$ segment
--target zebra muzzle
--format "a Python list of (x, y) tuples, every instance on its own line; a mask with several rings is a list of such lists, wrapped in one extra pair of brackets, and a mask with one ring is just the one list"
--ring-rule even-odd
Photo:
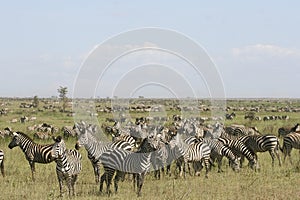
[(79, 150), (81, 146), (80, 145), (78, 142), (76, 142), (75, 147), (76, 150)]

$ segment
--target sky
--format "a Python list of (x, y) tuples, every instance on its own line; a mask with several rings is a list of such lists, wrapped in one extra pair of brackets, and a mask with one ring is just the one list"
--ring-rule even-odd
[[(121, 33), (146, 27), (153, 27), (175, 31), (188, 37), (204, 48), (214, 64), (223, 83), (224, 93), (227, 98), (300, 98), (297, 86), (300, 79), (300, 15), (299, 11), (300, 2), (296, 0), (279, 1), (275, 0), (232, 1), (205, 1), (197, 0), (193, 1), (159, 0), (144, 1), (140, 0), (90, 1), (59, 0), (33, 1), (2, 1), (0, 9), (0, 64), (1, 72), (0, 97), (49, 97), (58, 95), (57, 90), (60, 86), (68, 86), (69, 96), (72, 96), (78, 75), (93, 49), (115, 36)], [(128, 89), (126, 81), (119, 81), (122, 87), (117, 89), (123, 93), (111, 93), (112, 88), (106, 87), (115, 83), (124, 76), (124, 71), (132, 69), (120, 67), (125, 63), (132, 63), (132, 66), (147, 64), (144, 73), (138, 72), (140, 77), (135, 79), (132, 73), (127, 78), (131, 80), (138, 80), (157, 70), (161, 73), (166, 73), (165, 76), (153, 77), (162, 80), (168, 75), (173, 78), (178, 76), (172, 74), (180, 62), (163, 54), (159, 54), (160, 58), (154, 62), (159, 66), (163, 60), (169, 59), (167, 64), (173, 67), (170, 73), (149, 65), (151, 56), (139, 62), (131, 62), (141, 57), (131, 57), (131, 61), (125, 60), (106, 73), (106, 77), (98, 82), (99, 85), (92, 85), (95, 97), (104, 97), (116, 95), (121, 95), (155, 97), (188, 97), (191, 93), (177, 92), (175, 95), (172, 88), (176, 88), (180, 91), (190, 91), (186, 87), (174, 78), (174, 85), (163, 85), (156, 80), (155, 84), (144, 84), (138, 81), (135, 86)], [(205, 97), (210, 95), (209, 89), (205, 88), (205, 80), (191, 75), (192, 71), (180, 72), (184, 80), (190, 81), (198, 96)], [(128, 93), (123, 94), (126, 88)]]

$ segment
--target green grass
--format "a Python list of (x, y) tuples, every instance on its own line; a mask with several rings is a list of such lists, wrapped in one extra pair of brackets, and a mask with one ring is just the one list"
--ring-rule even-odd
[[(198, 177), (193, 177), (188, 175), (186, 179), (180, 178), (175, 179), (174, 174), (170, 177), (162, 177), (161, 180), (155, 180), (152, 173), (147, 175), (142, 191), (142, 196), (140, 199), (299, 199), (300, 193), (299, 187), (300, 183), (300, 166), (297, 162), (299, 158), (298, 150), (292, 150), (292, 156), (294, 163), (292, 166), (288, 161), (280, 168), (277, 161), (274, 168), (271, 167), (271, 159), (268, 153), (258, 153), (261, 170), (257, 173), (247, 168), (245, 163), (240, 173), (234, 173), (231, 169), (227, 167), (227, 160), (223, 159), (223, 173), (217, 173), (217, 169), (213, 168), (209, 175), (208, 179), (204, 179), (204, 172)], [(11, 149), (7, 148), (11, 138), (0, 139), (0, 148), (4, 150), (5, 154), (5, 166), (6, 178), (0, 177), (1, 186), (0, 189), (0, 199), (57, 199), (59, 195), (59, 189), (55, 169), (55, 163), (46, 164), (36, 164), (36, 181), (32, 183), (30, 167), (21, 149), (18, 147)], [(64, 113), (48, 111), (41, 112), (33, 111), (36, 109), (20, 109), (18, 105), (26, 100), (10, 100), (11, 105), (7, 106), (11, 112), (6, 116), (0, 116), (0, 130), (10, 125), (15, 130), (22, 131), (32, 136), (33, 132), (27, 132), (27, 126), (44, 122), (52, 124), (60, 128), (65, 125), (73, 125), (73, 117), (69, 117)], [(84, 148), (79, 150), (83, 157), (83, 168), (78, 180), (76, 187), (77, 196), (73, 199), (91, 200), (96, 199), (138, 199), (133, 190), (133, 185), (131, 181), (127, 180), (119, 184), (119, 194), (114, 194), (109, 198), (105, 195), (99, 195), (99, 185), (95, 184), (93, 170)], [(289, 115), (291, 120), (285, 121), (250, 121), (244, 119), (244, 112), (239, 111), (236, 118), (231, 121), (225, 121), (225, 124), (244, 124), (250, 126), (257, 126), (260, 131), (264, 134), (268, 133), (277, 134), (278, 127), (293, 125), (300, 121), (298, 113), (281, 113), (265, 112), (257, 113), (258, 116), (273, 115)], [(260, 102), (247, 100), (243, 101), (231, 100), (227, 103), (232, 106), (242, 106), (261, 105), (262, 103), (266, 106), (282, 106), (287, 105), (283, 102), (269, 101)], [(23, 115), (37, 117), (37, 121), (24, 124), (18, 123), (12, 124), (8, 122), (14, 118), (18, 118)], [(112, 115), (107, 113), (99, 113), (99, 122), (103, 123), (106, 117), (112, 117)], [(68, 148), (73, 148), (77, 139), (70, 139), (66, 141)], [(147, 116), (146, 113), (131, 113), (133, 119), (139, 116)], [(39, 143), (52, 143), (52, 140), (35, 140)], [(292, 101), (293, 106), (299, 106), (299, 101)], [(173, 111), (168, 111), (168, 117), (178, 112)], [(68, 199), (66, 191), (64, 199)], [(40, 108), (44, 104), (40, 102)], [(209, 112), (203, 114), (209, 116)], [(5, 98), (2, 102), (7, 101)]]

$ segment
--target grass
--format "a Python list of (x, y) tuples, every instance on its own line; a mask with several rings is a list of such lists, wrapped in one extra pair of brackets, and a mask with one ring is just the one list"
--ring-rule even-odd
[[(99, 195), (99, 185), (95, 185), (93, 170), (84, 148), (79, 150), (83, 158), (83, 169), (79, 177), (76, 187), (77, 196), (73, 199), (88, 200), (99, 199), (214, 199), (299, 199), (300, 193), (299, 187), (300, 183), (300, 176), (299, 153), (295, 150), (292, 151), (293, 165), (287, 162), (280, 168), (275, 161), (275, 168), (271, 168), (271, 159), (268, 153), (258, 153), (261, 170), (257, 173), (247, 168), (245, 163), (240, 173), (234, 173), (231, 169), (227, 167), (227, 160), (223, 159), (223, 173), (217, 173), (217, 169), (213, 168), (209, 175), (208, 179), (204, 179), (204, 172), (198, 177), (187, 176), (187, 179), (179, 178), (175, 179), (174, 174), (170, 177), (166, 176), (162, 177), (161, 180), (155, 180), (152, 173), (147, 175), (142, 191), (142, 198), (137, 198), (133, 190), (133, 185), (131, 181), (127, 180), (119, 184), (119, 194), (114, 194), (109, 198), (105, 195)], [(32, 183), (30, 167), (22, 151), (17, 147), (11, 150), (7, 147), (11, 138), (0, 139), (0, 148), (4, 150), (5, 154), (5, 166), (6, 178), (0, 177), (1, 186), (0, 189), (0, 199), (57, 199), (59, 195), (59, 189), (55, 169), (55, 163), (46, 164), (36, 164), (36, 181)], [(73, 118), (67, 116), (63, 113), (50, 111), (38, 112), (33, 109), (20, 109), (18, 104), (26, 100), (10, 100), (10, 105), (6, 106), (10, 109), (9, 115), (0, 117), (0, 129), (10, 126), (15, 130), (22, 131), (32, 136), (33, 132), (27, 132), (27, 126), (44, 122), (60, 127), (73, 124)], [(231, 121), (225, 121), (225, 124), (244, 124), (250, 126), (256, 126), (264, 134), (266, 133), (277, 134), (278, 127), (292, 125), (300, 121), (298, 113), (284, 113), (262, 112), (256, 114), (260, 116), (271, 115), (289, 115), (291, 120), (285, 121), (249, 121), (244, 119), (244, 112), (237, 111), (237, 117)], [(263, 105), (272, 107), (286, 105), (281, 101), (271, 101), (261, 102), (245, 100), (241, 101), (230, 100), (227, 104), (235, 106)], [(12, 124), (8, 122), (14, 118), (18, 118), (23, 115), (37, 117), (37, 121), (24, 124), (18, 123)], [(107, 113), (102, 113), (98, 116), (100, 123), (104, 122), (106, 117), (112, 117), (112, 115)], [(66, 141), (68, 148), (74, 148), (76, 140), (74, 137)], [(144, 113), (131, 113), (133, 119), (138, 116), (148, 116)], [(52, 140), (34, 140), (40, 143), (52, 143)], [(299, 101), (292, 101), (292, 106), (299, 106)], [(176, 111), (168, 111), (168, 116), (172, 116)], [(67, 193), (63, 199), (67, 199)], [(40, 103), (41, 108), (44, 103)], [(5, 98), (2, 102), (7, 101)]]

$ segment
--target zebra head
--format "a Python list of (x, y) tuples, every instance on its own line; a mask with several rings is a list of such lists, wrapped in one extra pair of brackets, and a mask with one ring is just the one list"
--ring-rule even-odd
[(21, 141), (21, 138), (19, 136), (19, 132), (14, 132), (12, 133), (13, 135), (12, 141), (9, 143), (8, 147), (11, 149), (15, 147), (20, 145)]
[(257, 170), (259, 170), (259, 165), (256, 159), (254, 159), (248, 162), (250, 163), (248, 164), (250, 167), (252, 169), (256, 171)]
[(232, 171), (239, 172), (240, 170), (240, 162), (241, 158), (240, 157), (236, 157), (231, 163), (230, 161), (231, 168), (234, 170)]
[(75, 145), (75, 147), (77, 150), (81, 147), (88, 143), (88, 137), (87, 133), (88, 129), (87, 125), (83, 122), (79, 122), (81, 123), (75, 123), (77, 133), (78, 137), (78, 139)]
[(57, 136), (59, 137), (53, 137), (53, 139), (55, 142), (53, 145), (51, 153), (51, 157), (55, 159), (60, 158), (61, 158), (64, 153), (66, 150), (66, 145), (64, 141), (61, 137), (62, 136)]

